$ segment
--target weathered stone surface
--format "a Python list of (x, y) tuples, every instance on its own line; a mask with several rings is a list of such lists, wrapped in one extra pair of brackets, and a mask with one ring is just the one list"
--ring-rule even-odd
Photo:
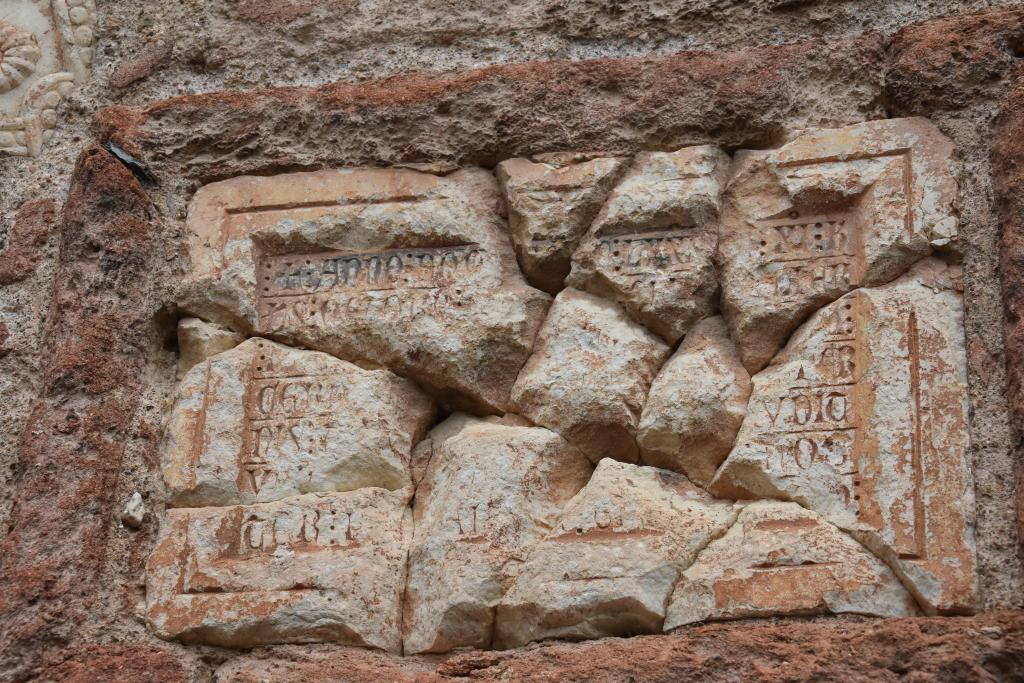
[(665, 631), (704, 620), (783, 615), (807, 615), (827, 613), (850, 613), (890, 617), (916, 615), (917, 609), (914, 600), (890, 569), (857, 542), (814, 513), (795, 504), (763, 501), (752, 503), (742, 509), (735, 523), (723, 537), (712, 542), (684, 572), (670, 599), (665, 624)]
[(168, 510), (161, 536), (147, 566), (147, 615), (151, 628), (161, 637), (233, 647), (249, 647), (271, 643), (333, 641), (399, 652), (401, 647), (401, 601), (406, 575), (407, 551), (412, 529), (409, 501), (412, 488), (396, 491), (367, 487), (354, 492), (309, 494), (271, 503), (223, 508), (183, 508)]
[(567, 280), (570, 286), (618, 301), (632, 317), (674, 345), (695, 321), (713, 314), (717, 307), (718, 287), (713, 258), (717, 243), (720, 196), (729, 167), (729, 158), (715, 146), (687, 147), (672, 153), (654, 152), (638, 154), (622, 182), (615, 188), (572, 258), (572, 271)]
[(451, 406), (485, 412), (505, 411), (512, 383), (529, 354), (551, 298), (524, 284), (500, 214), (501, 198), (492, 174), (479, 170), (458, 172), (442, 177), (405, 169), (343, 169), (260, 178), (243, 177), (202, 187), (190, 206), (187, 227), (193, 275), (183, 306), (209, 320), (231, 320), (258, 333), (329, 352), (347, 360), (384, 365), (421, 383)]
[(858, 286), (874, 286), (891, 281), (936, 246), (946, 248), (955, 243), (958, 223), (954, 209), (957, 186), (950, 167), (954, 146), (925, 119), (894, 119), (806, 133), (776, 151), (739, 153), (723, 206), (719, 252), (722, 274), (723, 310), (746, 367), (752, 372), (763, 368), (807, 315)]
[(274, 501), (292, 495), (322, 491), (345, 491), (368, 487), (399, 489), (410, 485), (411, 448), (424, 436), (433, 416), (433, 403), (412, 383), (385, 370), (366, 370), (322, 353), (294, 349), (256, 337), (193, 368), (182, 381), (165, 437), (161, 460), (172, 506), (201, 506)]
[(498, 606), (495, 629), (495, 646), (505, 649), (548, 638), (579, 639), (661, 632), (668, 597), (681, 572), (710, 540), (721, 535), (737, 517), (732, 502), (715, 500), (681, 476), (668, 471), (605, 460), (600, 462), (590, 482), (566, 507), (556, 527), (533, 548), (508, 593)]
[(626, 159), (619, 157), (600, 157), (579, 161), (571, 156), (558, 155), (539, 163), (523, 158), (510, 159), (498, 165), (495, 171), (505, 193), (509, 211), (509, 228), (518, 259), (525, 275), (533, 286), (555, 295), (564, 287), (563, 282), (570, 269), (570, 261), (574, 250), (592, 222), (625, 166)]
[(668, 356), (669, 348), (657, 337), (630, 320), (618, 306), (595, 296), (569, 288), (562, 291), (556, 299), (537, 339), (536, 351), (523, 368), (513, 389), (512, 399), (519, 412), (533, 421), (558, 433), (585, 452), (595, 463), (605, 456), (634, 463), (638, 456), (635, 435), (646, 396), (658, 369)]
[(196, 318), (187, 317), (179, 320), (177, 328), (177, 337), (179, 353), (178, 368), (178, 377), (181, 378), (195, 365), (217, 354), (231, 349), (240, 344), (245, 340), (244, 336), (225, 327)]
[(860, 289), (823, 308), (801, 327), (772, 365), (754, 377), (750, 408), (732, 451), (710, 487), (720, 495), (748, 497), (780, 497), (799, 502), (855, 536), (891, 565), (927, 611), (964, 611), (975, 604), (974, 508), (973, 485), (968, 458), (966, 365), (961, 295), (953, 289), (960, 272), (929, 258), (892, 284), (872, 289)]
[(653, 383), (641, 416), (637, 440), (642, 460), (646, 464), (683, 473), (695, 483), (706, 487), (732, 448), (746, 412), (751, 387), (749, 375), (741, 363), (722, 317), (704, 319), (693, 327), (677, 351), (663, 367)]
[(416, 492), (414, 544), (411, 551), (404, 623), (404, 653), (443, 652), (462, 646), (490, 647), (495, 608), (514, 578), (529, 549), (554, 527), (565, 504), (585, 486), (594, 468), (586, 457), (555, 433), (543, 428), (506, 424), (492, 418), (484, 420), (456, 414), (433, 430), (428, 438), (416, 447), (430, 462)]

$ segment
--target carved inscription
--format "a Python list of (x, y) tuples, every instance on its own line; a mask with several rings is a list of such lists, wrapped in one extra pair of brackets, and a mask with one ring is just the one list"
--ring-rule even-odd
[[(332, 506), (307, 510), (287, 509), (271, 515), (257, 511), (244, 512), (238, 530), (238, 546), (230, 546), (226, 556), (246, 557), (274, 553), (279, 547), (294, 552), (309, 552), (317, 550), (349, 547), (359, 542), (364, 532), (360, 510), (348, 511), (339, 510)], [(227, 523), (233, 529), (234, 521)]]
[(805, 218), (794, 215), (789, 218), (760, 221), (756, 224), (763, 230), (759, 254), (767, 263), (763, 268), (766, 277), (772, 282), (775, 295), (782, 301), (804, 301), (806, 297), (838, 290), (844, 291), (857, 284), (859, 261), (852, 226), (854, 218), (842, 215), (828, 215)]
[(685, 273), (692, 269), (690, 250), (694, 241), (703, 235), (694, 227), (683, 227), (675, 229), (634, 234), (609, 235), (598, 237), (595, 258), (597, 269), (602, 272), (630, 280), (630, 287), (653, 286), (657, 280), (675, 281), (675, 274)]

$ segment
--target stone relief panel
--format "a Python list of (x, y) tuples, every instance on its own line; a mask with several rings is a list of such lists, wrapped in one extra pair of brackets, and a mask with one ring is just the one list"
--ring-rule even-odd
[(76, 85), (84, 82), (88, 77), (94, 53), (96, 11), (95, 0), (6, 0), (0, 7), (0, 153), (21, 156), (37, 156), (50, 138), (57, 123), (57, 107)]
[(506, 160), (487, 170), (346, 169), (222, 181), (199, 190), (186, 222), (191, 270), (179, 298), (182, 375), (161, 454), (168, 494), (159, 543), (148, 565), (149, 621), (161, 637), (239, 647), (276, 643), (333, 641), (413, 654), (662, 632), (709, 619), (843, 613), (880, 616), (970, 612), (976, 600), (973, 481), (969, 461), (966, 361), (951, 144), (925, 119), (874, 121), (838, 130), (803, 132), (778, 150), (726, 153), (708, 145), (641, 154), (561, 153)]

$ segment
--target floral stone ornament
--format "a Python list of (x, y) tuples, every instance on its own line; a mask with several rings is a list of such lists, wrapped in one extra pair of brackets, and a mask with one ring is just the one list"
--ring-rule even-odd
[(41, 153), (42, 145), (52, 137), (57, 120), (57, 107), (73, 88), (87, 79), (92, 61), (96, 15), (95, 0), (5, 0), (0, 7), (0, 153), (21, 156), (36, 156)]

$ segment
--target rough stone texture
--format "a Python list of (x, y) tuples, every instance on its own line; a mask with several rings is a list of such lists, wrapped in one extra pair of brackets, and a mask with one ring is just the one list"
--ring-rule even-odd
[(347, 360), (380, 364), (423, 383), (449, 405), (485, 413), (505, 410), (514, 378), (528, 357), (550, 297), (525, 285), (507, 238), (498, 188), (492, 176), (480, 170), (461, 171), (445, 177), (404, 169), (346, 169), (262, 178), (240, 178), (206, 186), (197, 193), (190, 206), (187, 227), (193, 279), (183, 297), (183, 308), (264, 334), (326, 351)]
[(54, 227), (56, 216), (56, 207), (52, 199), (41, 199), (23, 204), (16, 216), (5, 248), (0, 255), (0, 287), (23, 281), (35, 271), (42, 256), (42, 248), (50, 231)]
[(195, 318), (186, 317), (178, 321), (177, 330), (177, 340), (179, 353), (178, 370), (178, 378), (181, 379), (194, 366), (210, 357), (233, 348), (237, 346), (245, 340), (244, 336), (227, 328)]
[(666, 630), (701, 621), (773, 615), (805, 615), (825, 613), (849, 613), (890, 617), (917, 615), (916, 603), (889, 568), (854, 540), (823, 520), (819, 515), (795, 504), (763, 501), (746, 505), (725, 536), (712, 542), (684, 572), (669, 601), (665, 624)]
[(572, 259), (572, 268), (567, 284), (619, 302), (633, 318), (674, 345), (697, 320), (712, 314), (717, 310), (718, 284), (712, 259), (717, 244), (720, 195), (729, 167), (729, 158), (714, 146), (693, 146), (670, 153), (644, 153), (637, 155), (622, 182), (615, 187)]
[(723, 310), (745, 366), (753, 373), (765, 366), (795, 328), (813, 311), (856, 287), (880, 285), (893, 279), (936, 246), (949, 248), (956, 238), (958, 227), (955, 211), (956, 182), (951, 173), (952, 144), (929, 122), (919, 119), (872, 121), (842, 129), (807, 132), (778, 150), (740, 155), (724, 203), (719, 254), (722, 270)]
[(545, 638), (580, 639), (659, 632), (662, 628), (668, 596), (683, 570), (708, 542), (724, 533), (737, 516), (730, 501), (716, 501), (681, 475), (658, 469), (627, 464), (602, 459), (589, 483), (566, 507), (557, 525), (529, 554), (514, 583), (497, 608), (494, 646), (507, 649)]
[(569, 288), (558, 295), (538, 336), (535, 352), (523, 368), (512, 392), (512, 401), (519, 413), (559, 434), (582, 450), (595, 463), (605, 456), (629, 462), (636, 462), (638, 455), (635, 436), (644, 402), (657, 371), (668, 355), (669, 349), (662, 341), (632, 321), (612, 302)]
[(416, 491), (415, 536), (410, 556), (409, 577), (405, 600), (404, 653), (441, 652), (464, 646), (487, 648), (491, 643), (495, 607), (515, 577), (530, 548), (554, 527), (565, 504), (586, 485), (593, 468), (586, 457), (556, 434), (542, 428), (500, 423), (456, 414), (437, 427), (416, 449), (429, 463)]
[(411, 485), (411, 451), (427, 430), (433, 416), (433, 403), (414, 384), (385, 370), (365, 370), (322, 353), (294, 349), (255, 337), (194, 367), (182, 381), (168, 425), (162, 455), (163, 474), (170, 496), (169, 505), (190, 507), (271, 501), (294, 495), (322, 491), (350, 491), (368, 486), (396, 490)]
[(972, 609), (976, 602), (973, 481), (967, 456), (967, 398), (962, 303), (958, 287), (959, 270), (929, 258), (896, 282), (879, 288), (860, 289), (821, 309), (797, 332), (771, 366), (754, 377), (751, 406), (734, 448), (710, 487), (720, 495), (785, 498), (799, 502), (847, 530), (891, 564), (927, 611), (955, 612)]
[(503, 161), (495, 170), (508, 204), (510, 233), (522, 271), (533, 286), (555, 295), (563, 288), (573, 252), (595, 217), (624, 168), (626, 160), (621, 157), (598, 157), (591, 159), (570, 158), (564, 164), (555, 159), (538, 162), (520, 158)]
[(159, 540), (147, 566), (147, 618), (158, 636), (232, 647), (250, 647), (273, 643), (331, 641), (371, 647), (397, 653), (401, 651), (401, 603), (412, 524), (407, 506), (412, 488), (400, 491), (366, 488), (354, 492), (307, 494), (272, 503), (224, 508), (181, 508), (169, 510)]
[(702, 486), (709, 484), (720, 464), (729, 454), (746, 413), (751, 387), (749, 375), (741, 363), (722, 317), (714, 317), (702, 321), (694, 326), (676, 352), (662, 368), (652, 385), (640, 420), (637, 440), (643, 463), (685, 474), (691, 481)]

